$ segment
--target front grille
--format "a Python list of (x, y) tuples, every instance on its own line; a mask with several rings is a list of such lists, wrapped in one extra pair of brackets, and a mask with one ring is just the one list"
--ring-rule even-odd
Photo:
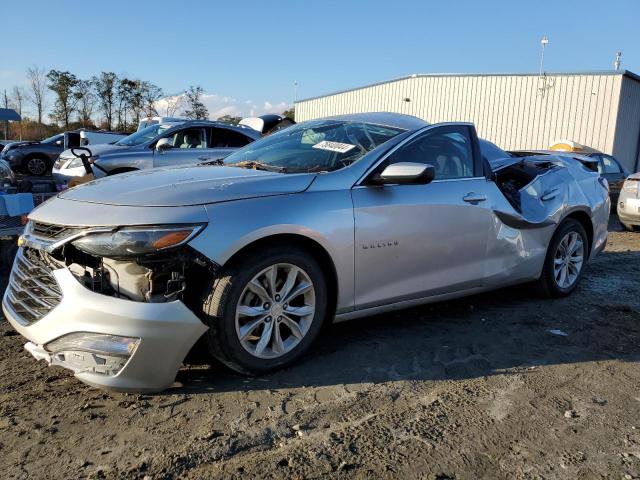
[(82, 228), (48, 224), (39, 222), (31, 222), (31, 228), (29, 233), (44, 240), (55, 241), (69, 237), (83, 230)]
[(15, 259), (8, 286), (6, 299), (9, 306), (17, 317), (17, 321), (24, 325), (29, 325), (39, 320), (60, 303), (62, 296), (61, 290), (51, 271), (57, 267), (55, 263), (46, 252), (29, 248), (22, 248), (18, 253)]

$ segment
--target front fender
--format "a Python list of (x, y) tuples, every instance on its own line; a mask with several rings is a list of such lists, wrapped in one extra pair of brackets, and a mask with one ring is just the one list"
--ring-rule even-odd
[(337, 276), (338, 312), (353, 308), (354, 295), (354, 258), (353, 241), (354, 227), (353, 210), (350, 192), (340, 190), (327, 192), (309, 192), (233, 201), (207, 205), (206, 210), (209, 217), (209, 224), (205, 230), (190, 242), (191, 246), (219, 265), (223, 265), (239, 251), (255, 242), (275, 235), (286, 234), (298, 235), (314, 241), (322, 247), (332, 259)]

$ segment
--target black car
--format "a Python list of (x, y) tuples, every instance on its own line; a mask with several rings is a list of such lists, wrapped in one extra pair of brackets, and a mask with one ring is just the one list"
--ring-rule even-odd
[[(0, 158), (8, 162), (11, 167), (14, 171), (19, 171), (36, 176), (40, 176), (45, 174), (50, 171), (56, 159), (65, 148), (65, 134), (61, 133), (48, 138), (40, 142), (34, 141), (22, 141), (9, 143), (2, 151)], [(79, 146), (79, 135), (78, 138), (78, 144), (74, 146)], [(67, 145), (68, 148), (75, 145)]]

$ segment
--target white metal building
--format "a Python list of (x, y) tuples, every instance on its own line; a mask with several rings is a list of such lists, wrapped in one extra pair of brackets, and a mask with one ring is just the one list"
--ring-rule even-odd
[(545, 149), (558, 140), (571, 140), (615, 156), (631, 171), (640, 171), (640, 76), (628, 71), (564, 73), (539, 75), (535, 74), (460, 74), (414, 75), (362, 87), (298, 101), (295, 105), (296, 122), (340, 114), (373, 111), (388, 111), (414, 115), (432, 123), (447, 121), (474, 122), (480, 137), (490, 140), (505, 149)]

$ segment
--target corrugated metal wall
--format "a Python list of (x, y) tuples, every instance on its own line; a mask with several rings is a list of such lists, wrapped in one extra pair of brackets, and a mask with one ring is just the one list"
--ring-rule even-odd
[(631, 78), (623, 77), (616, 127), (616, 132), (614, 142), (613, 153), (616, 158), (625, 159), (624, 163), (630, 171), (636, 171), (640, 170), (640, 82)]
[[(447, 121), (465, 121), (474, 123), (480, 136), (493, 142), (505, 149), (545, 149), (558, 139), (569, 139), (618, 156), (631, 170), (636, 162), (632, 152), (633, 132), (616, 131), (616, 120), (621, 120), (618, 109), (623, 80), (622, 74), (557, 74), (541, 78), (535, 75), (419, 75), (307, 100), (296, 102), (296, 120), (301, 121), (339, 114), (373, 111), (389, 111), (414, 115), (432, 123)], [(640, 82), (625, 77), (624, 95), (636, 98), (640, 93)], [(636, 116), (635, 122), (640, 129), (640, 117), (632, 108), (624, 118)]]

